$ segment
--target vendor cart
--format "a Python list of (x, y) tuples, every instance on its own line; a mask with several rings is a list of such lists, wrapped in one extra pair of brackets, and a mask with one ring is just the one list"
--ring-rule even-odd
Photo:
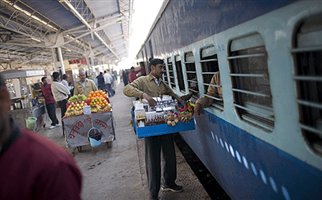
[[(45, 106), (43, 102), (41, 103), (37, 101), (35, 96), (32, 96), (32, 93), (34, 93), (34, 89), (32, 87), (34, 84), (39, 82), (41, 78), (45, 75), (44, 70), (9, 70), (1, 72), (1, 74), (6, 81), (6, 85), (10, 94), (11, 102), (11, 109), (8, 114), (14, 119), (17, 124), (21, 127), (30, 129), (34, 131), (39, 131), (44, 125), (44, 116), (46, 112)], [(36, 120), (31, 127), (27, 122), (31, 119)]]
[(113, 121), (113, 117), (112, 112), (100, 112), (96, 113), (93, 113), (89, 115), (82, 115), (74, 116), (63, 118), (64, 129), (64, 133), (67, 144), (69, 148), (77, 148), (80, 152), (83, 146), (89, 145), (89, 141), (88, 132), (93, 126), (98, 129), (102, 132), (101, 142), (107, 144), (115, 140), (115, 133)]

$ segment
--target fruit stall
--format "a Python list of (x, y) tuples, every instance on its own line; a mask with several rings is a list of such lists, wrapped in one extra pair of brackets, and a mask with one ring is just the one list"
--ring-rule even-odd
[(193, 116), (194, 105), (190, 102), (187, 102), (186, 105), (179, 107), (177, 101), (172, 99), (170, 96), (165, 95), (161, 97), (155, 97), (157, 104), (155, 107), (150, 107), (147, 102), (141, 101), (133, 101), (132, 124), (136, 135), (139, 138), (141, 138), (162, 135), (175, 133), (187, 131), (195, 129), (195, 122)]
[(75, 148), (77, 147), (80, 151), (82, 146), (90, 145), (92, 147), (97, 147), (104, 143), (112, 142), (115, 138), (115, 134), (113, 120), (112, 107), (110, 103), (109, 99), (107, 95), (104, 91), (99, 90), (97, 91), (92, 91), (88, 96), (82, 95), (75, 95), (69, 98), (67, 105), (67, 110), (63, 118), (64, 134), (69, 148)]

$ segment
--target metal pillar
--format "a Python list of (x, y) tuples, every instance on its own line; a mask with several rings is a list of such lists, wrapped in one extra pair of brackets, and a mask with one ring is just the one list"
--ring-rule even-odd
[(65, 68), (62, 54), (61, 47), (57, 47), (58, 51), (58, 53), (60, 64), (62, 74), (65, 74)]

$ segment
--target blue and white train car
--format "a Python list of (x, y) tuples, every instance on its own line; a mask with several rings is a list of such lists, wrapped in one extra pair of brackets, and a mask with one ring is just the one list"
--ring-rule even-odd
[(219, 70), (221, 83), (214, 86), (222, 88), (222, 95), (213, 97), (214, 103), (210, 107), (203, 109), (203, 114), (196, 116), (196, 130), (181, 135), (217, 180), (232, 199), (283, 199), (287, 200), (296, 199), (322, 200), (322, 0), (171, 0), (167, 0), (164, 4), (146, 40), (137, 56), (138, 61), (146, 64), (149, 58), (154, 57), (163, 58), (166, 63), (166, 72), (164, 76), (164, 82), (180, 95), (187, 94), (189, 90), (195, 93), (194, 99), (205, 96), (213, 73)]

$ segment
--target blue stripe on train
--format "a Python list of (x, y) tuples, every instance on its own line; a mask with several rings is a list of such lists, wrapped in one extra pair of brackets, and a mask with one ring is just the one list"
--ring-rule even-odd
[(322, 171), (315, 168), (269, 144), (259, 139), (210, 113), (207, 112), (196, 119), (197, 123), (196, 131), (180, 134), (207, 167), (229, 195), (233, 199), (270, 199), (287, 199), (322, 199)]

